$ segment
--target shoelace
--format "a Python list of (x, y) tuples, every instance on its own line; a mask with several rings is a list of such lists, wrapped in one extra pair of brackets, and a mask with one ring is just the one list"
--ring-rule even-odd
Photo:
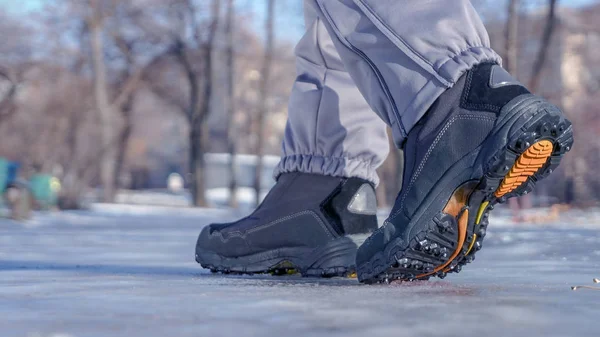
[[(575, 290), (582, 289), (599, 290), (600, 290), (600, 287), (589, 286), (583, 285), (579, 285), (581, 286), (572, 286), (571, 289), (575, 291)], [(597, 284), (600, 283), (600, 279), (594, 277), (593, 282)]]

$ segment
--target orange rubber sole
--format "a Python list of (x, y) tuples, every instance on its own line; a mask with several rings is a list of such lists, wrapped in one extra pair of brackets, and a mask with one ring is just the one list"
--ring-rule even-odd
[(503, 196), (513, 191), (526, 181), (529, 177), (534, 175), (537, 171), (545, 165), (553, 150), (553, 143), (547, 140), (542, 140), (529, 147), (526, 151), (521, 154), (513, 166), (507, 174), (494, 194), (498, 198)]

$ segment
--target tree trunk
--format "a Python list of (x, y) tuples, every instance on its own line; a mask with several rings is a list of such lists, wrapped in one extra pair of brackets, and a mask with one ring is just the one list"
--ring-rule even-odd
[(126, 155), (128, 148), (129, 141), (131, 137), (132, 129), (132, 125), (131, 114), (133, 97), (129, 97), (126, 102), (122, 109), (122, 113), (124, 124), (119, 135), (119, 140), (117, 146), (117, 154), (115, 164), (115, 186), (118, 188), (127, 186), (120, 186), (120, 179), (124, 165)]
[(88, 22), (90, 30), (90, 39), (92, 54), (94, 77), (94, 91), (96, 110), (99, 115), (101, 124), (100, 126), (102, 141), (102, 157), (100, 165), (100, 177), (103, 188), (102, 198), (103, 202), (110, 202), (114, 201), (115, 192), (115, 171), (116, 151), (114, 142), (115, 138), (115, 120), (108, 94), (105, 64), (104, 57), (103, 32), (103, 19), (97, 1), (91, 1), (92, 12)]
[(202, 138), (202, 125), (196, 124), (190, 128), (189, 135), (189, 161), (190, 183), (191, 200), (193, 205), (199, 207), (204, 207), (207, 205), (205, 197), (204, 172), (204, 152)]
[(198, 112), (199, 98), (199, 89), (198, 78), (186, 56), (187, 50), (185, 44), (181, 41), (177, 41), (176, 56), (184, 69), (189, 87), (189, 99), (187, 109), (185, 113), (186, 115), (189, 127), (188, 134), (188, 168), (189, 188), (191, 196), (191, 202), (193, 206), (204, 206), (205, 203), (203, 199), (204, 191), (200, 192), (198, 185), (201, 185), (203, 179), (201, 170), (202, 166), (198, 161), (202, 159), (202, 152), (198, 147), (200, 143), (201, 124), (199, 120)]
[(256, 148), (257, 161), (255, 173), (254, 186), (257, 207), (260, 203), (260, 195), (262, 184), (263, 158), (264, 152), (266, 115), (268, 114), (268, 87), (270, 79), (270, 71), (274, 45), (274, 12), (275, 0), (267, 0), (267, 16), (265, 24), (266, 36), (266, 42), (259, 89), (259, 107), (257, 119), (258, 130), (257, 133), (258, 138)]
[(542, 70), (546, 61), (547, 57), (548, 50), (554, 30), (556, 19), (555, 21), (557, 0), (549, 0), (549, 8), (545, 26), (543, 34), (541, 40), (540, 46), (537, 57), (533, 66), (533, 70), (529, 86), (529, 90), (535, 93), (538, 88)]
[(203, 196), (204, 194), (197, 185), (201, 185), (203, 179), (201, 170), (202, 166), (199, 162), (202, 158), (202, 152), (199, 148), (200, 142), (201, 124), (199, 123), (197, 114), (199, 97), (199, 92), (197, 76), (193, 71), (185, 55), (186, 51), (182, 49), (180, 58), (184, 59), (183, 63), (186, 70), (188, 80), (190, 88), (190, 93), (189, 104), (187, 113), (189, 125), (189, 180), (192, 206), (204, 206)]
[(195, 128), (200, 132), (197, 145), (195, 145), (197, 152), (195, 157), (197, 161), (195, 166), (194, 177), (196, 184), (196, 192), (194, 205), (203, 207), (207, 205), (205, 198), (205, 181), (204, 177), (205, 167), (204, 155), (208, 149), (209, 141), (209, 132), (208, 119), (211, 109), (211, 104), (213, 88), (213, 57), (214, 41), (218, 24), (220, 8), (220, 0), (213, 0), (211, 12), (211, 22), (208, 31), (208, 35), (206, 44), (204, 48), (204, 61), (203, 92), (200, 109), (196, 118), (198, 123)]
[(135, 67), (132, 44), (127, 42), (122, 36), (117, 33), (113, 33), (115, 40), (125, 59), (125, 71), (122, 77), (122, 85), (117, 89), (119, 93), (116, 96), (112, 104), (115, 110), (118, 110), (123, 122), (122, 128), (120, 129), (118, 137), (116, 161), (115, 162), (115, 186), (118, 188), (126, 186), (121, 186), (121, 178), (124, 165), (133, 127), (132, 115), (136, 89), (137, 85), (147, 68), (152, 67), (153, 63), (161, 57), (160, 55), (151, 60), (146, 66), (136, 70)]
[(505, 52), (504, 65), (506, 70), (514, 76), (516, 77), (518, 72), (517, 48), (518, 40), (518, 11), (520, 3), (520, 0), (509, 0), (508, 9), (507, 22), (505, 32)]
[[(219, 20), (220, 4), (220, 0), (212, 0), (211, 21), (209, 26), (207, 39), (203, 46), (204, 62), (202, 84), (202, 95), (200, 98), (200, 84), (196, 73), (187, 57), (187, 47), (182, 40), (177, 41), (176, 54), (186, 73), (190, 88), (188, 109), (186, 113), (190, 127), (189, 132), (189, 157), (190, 190), (193, 205), (203, 207), (207, 205), (205, 197), (205, 189), (204, 170), (205, 166), (204, 155), (208, 147), (209, 132), (208, 121), (212, 96), (213, 84), (212, 67), (212, 57), (214, 46), (214, 41)], [(196, 36), (202, 36), (201, 32), (195, 32)]]
[(82, 164), (77, 152), (77, 138), (81, 125), (81, 112), (76, 112), (67, 117), (67, 127), (66, 144), (68, 151), (68, 159), (64, 168), (64, 172), (58, 205), (60, 209), (77, 209), (81, 208), (80, 201), (81, 203), (82, 196), (80, 192), (84, 189), (81, 188), (82, 183), (79, 175), (80, 167)]
[(235, 90), (234, 83), (235, 71), (234, 48), (234, 0), (228, 0), (226, 25), (227, 45), (226, 57), (227, 67), (227, 94), (226, 98), (227, 112), (227, 131), (228, 151), (230, 156), (229, 167), (229, 206), (234, 208), (238, 206), (237, 195), (237, 182), (236, 153), (236, 137), (237, 137), (235, 125)]

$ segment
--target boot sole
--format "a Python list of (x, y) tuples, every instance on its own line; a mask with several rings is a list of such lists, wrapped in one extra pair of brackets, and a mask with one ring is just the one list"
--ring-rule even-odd
[(369, 235), (360, 235), (344, 236), (331, 241), (326, 245), (316, 248), (283, 248), (266, 251), (250, 255), (238, 257), (226, 257), (211, 251), (204, 250), (196, 246), (196, 260), (204, 268), (209, 269), (214, 273), (246, 275), (259, 274), (269, 274), (278, 276), (300, 274), (305, 277), (356, 277), (355, 259), (357, 248)]
[(375, 257), (358, 268), (359, 281), (367, 283), (385, 283), (395, 280), (407, 281), (418, 280), (426, 280), (433, 276), (443, 278), (449, 273), (460, 272), (462, 267), (475, 259), (475, 253), (481, 249), (488, 225), (489, 212), (499, 203), (504, 203), (510, 198), (524, 195), (532, 191), (538, 181), (546, 177), (556, 169), (562, 158), (572, 148), (573, 136), (571, 124), (555, 106), (534, 102), (542, 114), (534, 118), (530, 116), (528, 121), (523, 124), (519, 131), (492, 159), (489, 168), (481, 178), (463, 182), (457, 187), (440, 212), (417, 232), (412, 237), (408, 244), (403, 244), (397, 240), (389, 243), (384, 250), (385, 259)]

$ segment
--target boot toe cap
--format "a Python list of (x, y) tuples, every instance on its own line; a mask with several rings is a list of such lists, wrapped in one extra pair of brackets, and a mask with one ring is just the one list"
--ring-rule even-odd
[(242, 233), (234, 232), (223, 233), (221, 229), (228, 224), (211, 224), (204, 227), (201, 231), (197, 240), (196, 249), (197, 256), (208, 253), (212, 253), (224, 256), (237, 256), (246, 254), (248, 245)]

